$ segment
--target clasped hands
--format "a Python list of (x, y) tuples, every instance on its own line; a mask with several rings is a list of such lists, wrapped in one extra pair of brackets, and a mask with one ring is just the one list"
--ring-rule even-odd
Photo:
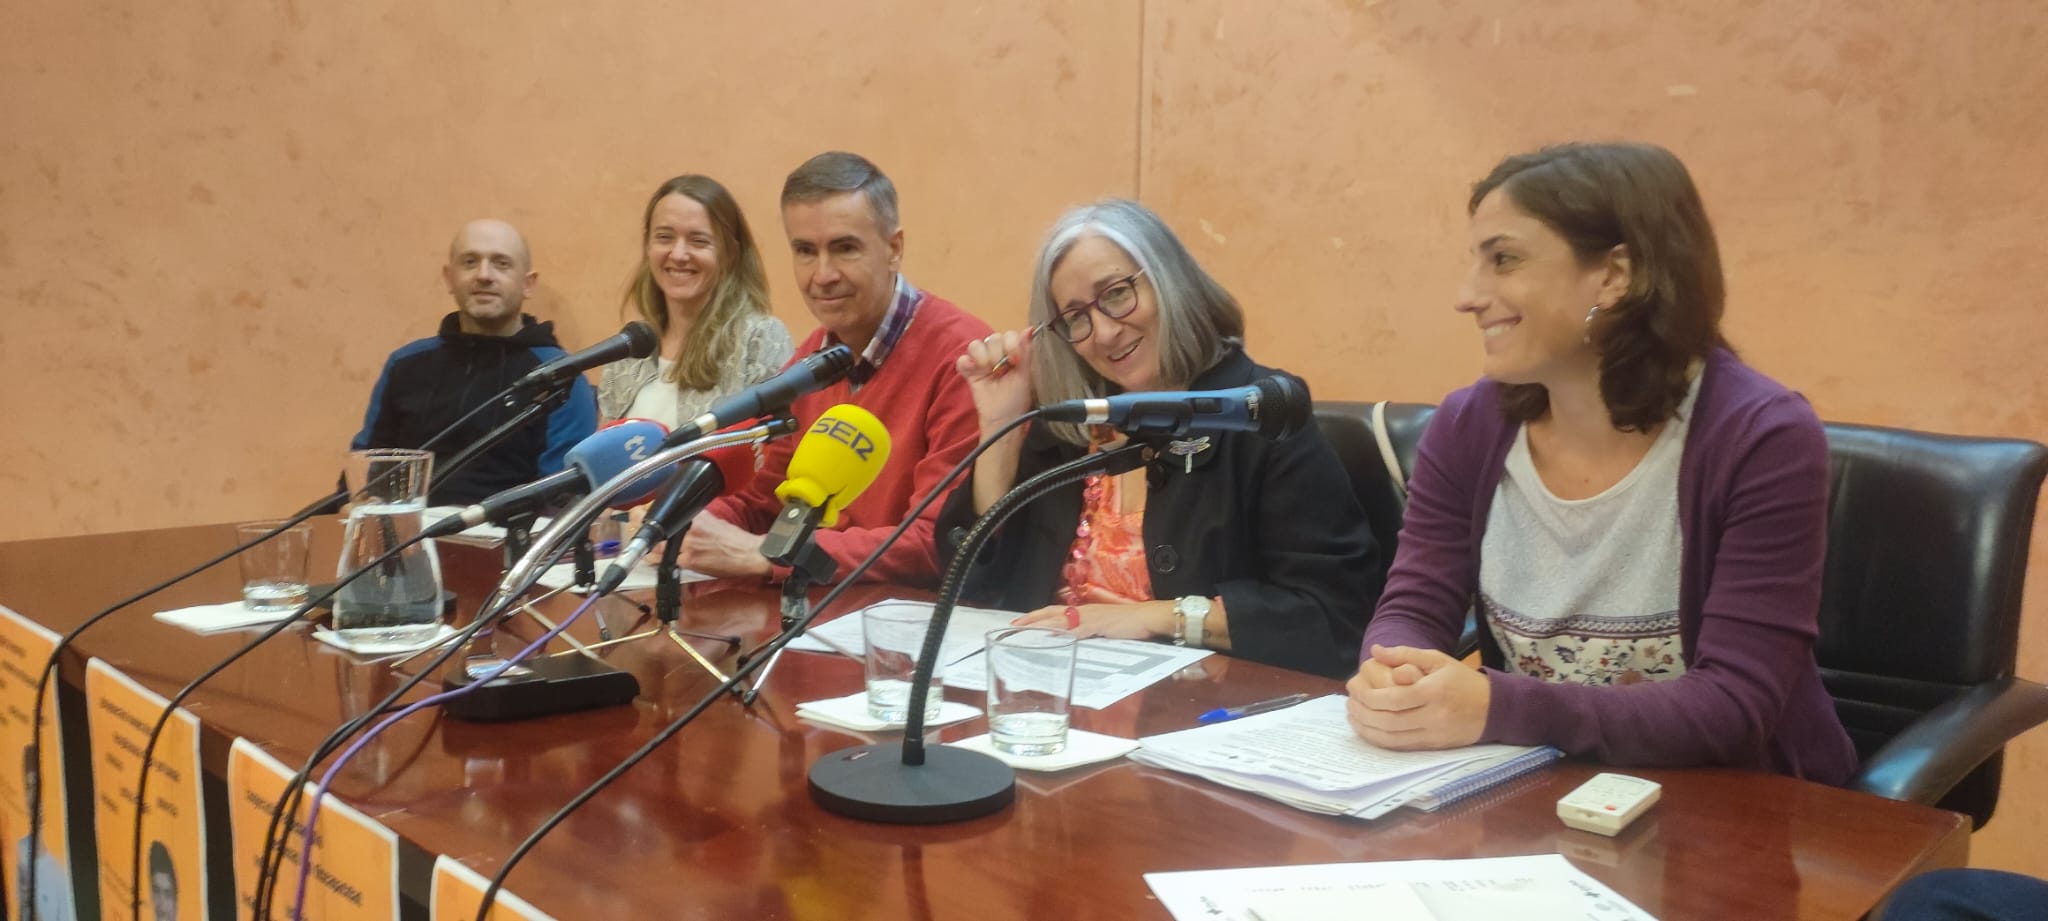
[(1441, 651), (1401, 646), (1389, 647), (1374, 645), (1355, 676), (1347, 682), (1347, 718), (1354, 731), (1368, 743), (1390, 750), (1439, 750), (1477, 743), (1484, 730), (1490, 702), (1491, 685), (1483, 674)]

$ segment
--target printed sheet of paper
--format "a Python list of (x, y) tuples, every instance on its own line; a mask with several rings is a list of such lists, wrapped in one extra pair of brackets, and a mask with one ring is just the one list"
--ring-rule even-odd
[[(102, 921), (116, 921), (138, 917), (131, 904), (153, 917), (206, 918), (209, 914), (198, 719), (181, 708), (167, 721), (151, 754), (140, 853), (136, 850), (135, 808), (144, 751), (150, 732), (167, 708), (168, 701), (99, 658), (89, 661), (85, 686), (93, 761), (94, 805)], [(141, 886), (131, 883), (139, 866)]]
[(1177, 921), (1314, 921), (1324, 918), (1381, 918), (1382, 910), (1411, 912), (1418, 900), (1436, 921), (1656, 921), (1653, 917), (1554, 853), (1533, 856), (1460, 860), (1420, 860), (1154, 873), (1144, 874), (1146, 882)]
[(1329, 814), (1365, 815), (1392, 796), (1474, 760), (1511, 756), (1527, 747), (1491, 744), (1436, 751), (1399, 752), (1380, 748), (1358, 738), (1345, 719), (1345, 696), (1336, 693), (1285, 709), (1140, 739), (1141, 748), (1129, 756), (1140, 763), (1186, 772), (1228, 786), (1266, 796), (1299, 808)]
[[(39, 921), (77, 921), (76, 896), (73, 884), (64, 777), (65, 751), (61, 736), (54, 675), (43, 705), (43, 745), (33, 746), (31, 720), (39, 677), (54, 651), (60, 635), (0, 605), (0, 841), (5, 843), (4, 877), (6, 900), (14, 917), (20, 917), (20, 906), (33, 903)], [(30, 842), (28, 807), (31, 789), (40, 801), (40, 826), (33, 861), (27, 859)], [(28, 898), (29, 881), (23, 870), (33, 864), (34, 898)]]
[[(1072, 706), (1102, 710), (1214, 653), (1210, 650), (1131, 640), (1091, 638), (1078, 642)], [(969, 690), (987, 691), (986, 661), (978, 653), (953, 664), (948, 674), (948, 686)]]
[[(1138, 641), (1090, 638), (1078, 644), (1074, 689), (1071, 704), (1090, 709), (1103, 709), (1208, 656), (1213, 651)], [(1018, 612), (958, 606), (953, 612), (939, 651), (946, 686), (972, 691), (987, 691), (986, 665), (981, 656), (988, 632), (1009, 626)], [(839, 652), (856, 658), (865, 654), (859, 611), (854, 611), (809, 631), (789, 648)], [(930, 603), (889, 600), (878, 605), (914, 605), (929, 609)]]
[[(383, 921), (399, 916), (397, 834), (332, 796), (323, 801), (315, 836), (312, 873), (308, 875), (304, 917), (308, 921)], [(227, 783), (239, 917), (253, 917), (255, 892), (270, 815), (295, 772), (246, 739), (236, 739), (230, 751)], [(304, 798), (290, 825), (292, 832), (283, 844), (285, 857), (271, 904), (271, 921), (288, 917), (296, 892), (306, 804)]]
[[(431, 921), (474, 921), (488, 878), (446, 855), (442, 855), (435, 862), (430, 898)], [(501, 888), (494, 897), (487, 921), (555, 921), (552, 917), (536, 909), (519, 897)]]

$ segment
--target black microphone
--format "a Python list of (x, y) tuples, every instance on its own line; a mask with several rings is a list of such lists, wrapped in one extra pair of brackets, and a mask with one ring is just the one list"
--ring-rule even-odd
[(1305, 384), (1289, 375), (1279, 374), (1260, 379), (1250, 386), (1215, 391), (1157, 391), (1121, 393), (1107, 397), (1065, 401), (1040, 408), (1040, 420), (1084, 424), (1106, 424), (1128, 434), (1182, 436), (1196, 432), (1245, 431), (1275, 440), (1287, 438), (1305, 427), (1312, 417), (1312, 403)]
[(645, 322), (635, 321), (626, 325), (620, 332), (589, 347), (542, 364), (518, 380), (511, 389), (515, 394), (526, 394), (553, 389), (571, 381), (576, 375), (627, 357), (644, 358), (655, 354), (659, 347), (659, 335)]
[(844, 377), (851, 371), (855, 360), (854, 354), (848, 346), (840, 343), (805, 357), (771, 378), (744, 390), (715, 404), (704, 414), (675, 428), (663, 443), (664, 448), (678, 446), (737, 423), (785, 410), (799, 397), (824, 388)]
[(595, 594), (601, 595), (613, 592), (655, 544), (675, 536), (682, 528), (715, 499), (742, 490), (751, 483), (755, 473), (753, 447), (749, 444), (736, 444), (685, 460), (646, 514), (641, 528), (616, 556), (596, 586)]
[[(564, 470), (527, 484), (503, 490), (427, 527), (425, 537), (437, 538), (451, 535), (482, 523), (505, 524), (510, 514), (568, 496), (588, 493), (595, 485), (603, 484), (651, 454), (667, 429), (652, 420), (628, 419), (603, 427), (567, 451)], [(647, 500), (669, 477), (666, 468), (644, 475), (629, 488), (613, 496), (608, 504), (614, 508), (629, 508)]]

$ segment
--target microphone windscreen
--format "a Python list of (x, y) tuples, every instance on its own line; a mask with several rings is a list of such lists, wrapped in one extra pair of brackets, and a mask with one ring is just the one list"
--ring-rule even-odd
[(826, 510), (822, 522), (827, 528), (837, 524), (838, 512), (868, 488), (879, 475), (888, 458), (891, 444), (889, 434), (880, 420), (864, 408), (851, 404), (840, 404), (827, 410), (812, 424), (793, 453), (785, 481), (776, 488), (776, 496), (785, 502), (795, 501)]
[(1311, 421), (1313, 413), (1312, 401), (1305, 383), (1289, 375), (1277, 374), (1256, 381), (1254, 385), (1259, 392), (1258, 433), (1268, 439), (1284, 439), (1300, 431)]
[(625, 336), (628, 344), (628, 356), (634, 358), (644, 358), (654, 355), (659, 348), (660, 340), (658, 333), (647, 323), (640, 321), (634, 321), (627, 324), (621, 331), (621, 335)]
[[(661, 423), (645, 419), (623, 419), (603, 427), (571, 448), (567, 454), (566, 462), (583, 472), (591, 488), (608, 481), (639, 461), (651, 456), (659, 449), (667, 430)], [(613, 508), (628, 508), (646, 501), (667, 480), (668, 468), (663, 468), (641, 476), (612, 497), (607, 503)]]

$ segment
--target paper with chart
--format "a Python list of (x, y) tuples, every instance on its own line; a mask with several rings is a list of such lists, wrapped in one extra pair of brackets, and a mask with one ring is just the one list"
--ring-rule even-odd
[(1420, 860), (1154, 873), (1144, 874), (1147, 884), (1177, 921), (1316, 921), (1365, 918), (1423, 921), (1494, 921), (1507, 916), (1519, 921), (1656, 921), (1651, 916), (1555, 853), (1531, 856), (1458, 860)]
[[(1130, 640), (1091, 638), (1079, 643), (1072, 705), (1090, 709), (1103, 709), (1213, 653), (1207, 650)], [(1019, 613), (972, 607), (955, 607), (948, 624), (939, 655), (947, 686), (973, 691), (986, 691), (986, 669), (980, 657), (988, 632), (1009, 626)], [(865, 654), (858, 610), (811, 629), (789, 647), (795, 649), (839, 652), (856, 658)], [(888, 600), (877, 605), (918, 605), (929, 609), (929, 603)]]
[[(1011, 612), (961, 606), (952, 611), (940, 649), (939, 663), (948, 668), (947, 675), (951, 685), (951, 666), (960, 660), (978, 653), (985, 645), (986, 632), (1008, 626), (1019, 615)], [(866, 655), (860, 609), (820, 625), (815, 625), (788, 646), (792, 649), (835, 652), (857, 658)], [(868, 607), (898, 606), (915, 607), (928, 611), (933, 607), (930, 603), (889, 599)]]
[[(1213, 651), (1132, 640), (1089, 638), (1078, 643), (1072, 705), (1090, 709), (1103, 709), (1210, 655)], [(978, 651), (976, 655), (956, 663), (948, 673), (948, 686), (986, 692), (987, 671)]]
[(1333, 694), (1282, 710), (1140, 739), (1142, 748), (1129, 757), (1141, 763), (1186, 772), (1232, 787), (1266, 796), (1302, 809), (1329, 814), (1363, 815), (1391, 795), (1440, 776), (1474, 760), (1498, 758), (1529, 750), (1525, 747), (1493, 744), (1438, 751), (1399, 752), (1380, 748), (1358, 738), (1345, 719), (1345, 695)]

